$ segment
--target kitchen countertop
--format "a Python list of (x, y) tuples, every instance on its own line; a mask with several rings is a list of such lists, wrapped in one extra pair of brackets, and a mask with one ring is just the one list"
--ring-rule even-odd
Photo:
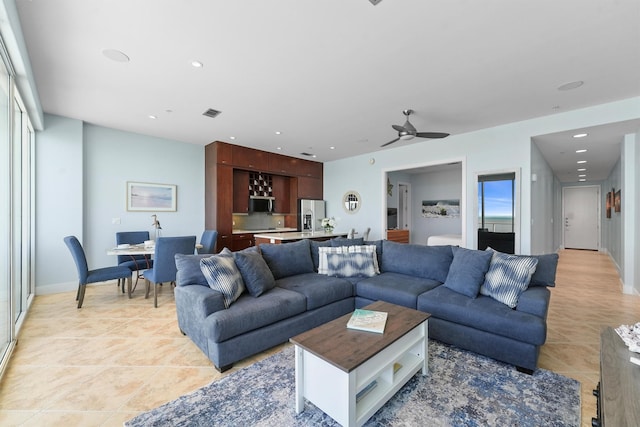
[(253, 230), (243, 229), (233, 229), (232, 234), (247, 234), (252, 233), (250, 234), (257, 233), (275, 233), (286, 232), (297, 231), (297, 228), (279, 227), (277, 228), (273, 228), (269, 229), (269, 228)]
[(327, 237), (342, 237), (347, 235), (349, 233), (343, 232), (343, 233), (334, 231), (332, 232), (317, 231), (311, 232), (307, 231), (303, 232), (296, 231), (294, 232), (278, 232), (259, 234), (254, 234), (254, 238), (260, 238), (283, 241), (293, 240), (308, 239), (320, 238)]

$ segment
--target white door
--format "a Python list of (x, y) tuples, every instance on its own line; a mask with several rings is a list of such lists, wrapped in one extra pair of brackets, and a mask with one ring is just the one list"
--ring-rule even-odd
[(397, 225), (398, 229), (411, 229), (410, 203), (410, 184), (398, 182), (398, 223)]
[(599, 222), (600, 218), (599, 209), (599, 187), (593, 186), (587, 186), (585, 187), (566, 187), (563, 189), (564, 241), (564, 247), (572, 249), (580, 249), (599, 250)]

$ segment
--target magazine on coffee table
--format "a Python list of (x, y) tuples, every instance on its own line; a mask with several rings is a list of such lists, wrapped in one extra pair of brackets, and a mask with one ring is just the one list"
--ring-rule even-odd
[(383, 333), (386, 324), (387, 316), (386, 312), (375, 311), (362, 309), (356, 309), (353, 313), (347, 325), (347, 328), (358, 330), (379, 333)]

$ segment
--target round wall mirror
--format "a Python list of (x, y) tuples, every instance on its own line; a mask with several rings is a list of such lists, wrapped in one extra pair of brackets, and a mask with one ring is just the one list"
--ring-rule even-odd
[(361, 196), (355, 191), (347, 191), (343, 197), (343, 206), (346, 212), (351, 214), (356, 213), (360, 209), (361, 203)]

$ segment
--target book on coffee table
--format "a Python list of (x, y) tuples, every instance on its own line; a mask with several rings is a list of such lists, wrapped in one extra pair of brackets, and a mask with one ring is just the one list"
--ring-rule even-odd
[(376, 311), (361, 309), (356, 309), (353, 313), (347, 324), (347, 328), (358, 330), (379, 333), (383, 333), (386, 324), (387, 316), (387, 312)]

